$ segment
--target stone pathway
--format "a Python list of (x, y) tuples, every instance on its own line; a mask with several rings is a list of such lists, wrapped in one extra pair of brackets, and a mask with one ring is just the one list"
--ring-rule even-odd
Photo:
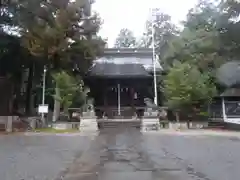
[(132, 136), (139, 136), (140, 132), (130, 130), (130, 131), (122, 133), (117, 133), (115, 129), (114, 132), (110, 130), (106, 130), (108, 131), (102, 132), (100, 134), (90, 148), (70, 166), (65, 175), (63, 179), (66, 180), (98, 180), (96, 179), (105, 180), (116, 180), (125, 179), (130, 180), (134, 179), (145, 180), (152, 180), (151, 175), (153, 168), (150, 164), (147, 164), (146, 160), (137, 149), (139, 148), (140, 142), (138, 141), (133, 141), (126, 136), (126, 133)]
[[(95, 141), (89, 149), (80, 157), (76, 159), (73, 163), (62, 175), (58, 180), (62, 179), (63, 180), (123, 180), (121, 179), (130, 180), (157, 180), (161, 179), (168, 180), (196, 180), (193, 178), (189, 178), (187, 171), (184, 171), (179, 167), (174, 166), (175, 162), (171, 157), (162, 156), (164, 162), (168, 165), (167, 170), (159, 166), (150, 159), (147, 152), (145, 151), (144, 144), (142, 137), (143, 134), (138, 130), (134, 129), (113, 129), (109, 130), (101, 131), (98, 137), (96, 137)], [(178, 179), (180, 173), (184, 179)], [(172, 167), (171, 169), (170, 164)]]

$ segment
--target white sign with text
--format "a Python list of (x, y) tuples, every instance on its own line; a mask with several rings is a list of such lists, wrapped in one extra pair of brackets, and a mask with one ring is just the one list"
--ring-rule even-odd
[(38, 108), (38, 113), (48, 113), (48, 105), (39, 105)]

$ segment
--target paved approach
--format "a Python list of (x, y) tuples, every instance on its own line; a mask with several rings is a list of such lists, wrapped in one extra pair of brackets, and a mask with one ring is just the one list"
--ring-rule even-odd
[(129, 180), (223, 180), (237, 180), (240, 176), (240, 158), (239, 154), (240, 144), (240, 135), (227, 133), (220, 136), (213, 133), (196, 132), (188, 131), (184, 132), (164, 131), (154, 133), (148, 132), (142, 133), (135, 129), (120, 129), (116, 130), (101, 131), (92, 141), (92, 135), (86, 136), (79, 135), (73, 136), (57, 136), (53, 135), (37, 136), (33, 135), (29, 136), (0, 136), (0, 178), (6, 180), (99, 180), (120, 180), (124, 179)]
[(172, 131), (167, 133), (142, 133), (136, 130), (131, 129), (127, 129), (120, 130), (104, 131), (96, 138), (94, 143), (85, 154), (84, 154), (71, 165), (62, 179), (67, 180), (119, 180), (123, 179), (130, 180), (214, 180), (234, 180), (239, 179), (240, 174), (239, 170), (240, 164), (240, 157), (239, 155), (240, 141), (237, 134), (225, 136), (217, 136), (213, 133), (189, 132), (181, 133)]

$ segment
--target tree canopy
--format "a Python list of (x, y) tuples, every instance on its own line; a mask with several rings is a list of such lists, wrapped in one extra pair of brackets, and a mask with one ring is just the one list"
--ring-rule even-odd
[(179, 34), (178, 29), (176, 25), (171, 21), (171, 16), (165, 13), (157, 11), (157, 12), (151, 20), (147, 20), (145, 24), (146, 28), (141, 38), (140, 37), (139, 47), (145, 47), (147, 48), (152, 47), (153, 43), (152, 35), (154, 34), (154, 46), (156, 50), (156, 53), (159, 57), (159, 59), (162, 59), (167, 51), (169, 47), (169, 42)]
[[(55, 99), (60, 102), (61, 106), (62, 105), (65, 112), (68, 112), (68, 108), (72, 106), (77, 104), (80, 108), (82, 102), (86, 97), (85, 98), (87, 92), (84, 88), (82, 80), (80, 77), (75, 77), (71, 76), (71, 74), (64, 72), (66, 71), (63, 71), (55, 73), (52, 75), (57, 87), (58, 87), (59, 91), (59, 96), (53, 95), (54, 99)], [(72, 103), (75, 102), (75, 104)]]
[(21, 0), (23, 1), (17, 10), (18, 14), (19, 29), (24, 47), (28, 49), (31, 54), (37, 57), (41, 57), (45, 63), (50, 64), (52, 68), (59, 68), (66, 67), (74, 69), (83, 70), (81, 63), (86, 64), (86, 61), (92, 61), (99, 51), (99, 49), (104, 42), (98, 38), (92, 39), (91, 36), (96, 34), (99, 28), (99, 19), (97, 15), (91, 17), (85, 18), (85, 15), (82, 10), (89, 2), (85, 0), (69, 1), (58, 1), (54, 0), (46, 2), (42, 0), (37, 0), (29, 1)]
[(115, 41), (114, 47), (119, 48), (134, 48), (136, 45), (136, 38), (131, 30), (124, 28), (125, 29), (121, 29), (118, 35), (118, 36)]
[[(29, 104), (32, 96), (39, 93), (38, 89), (41, 85), (42, 78), (43, 66), (47, 66), (47, 86), (51, 85), (51, 74), (53, 73), (64, 71), (71, 76), (80, 75), (84, 75), (86, 71), (91, 65), (96, 56), (100, 56), (106, 43), (97, 34), (102, 23), (100, 16), (96, 13), (91, 13), (91, 4), (94, 1), (82, 0), (51, 0), (47, 1), (43, 0), (16, 0), (14, 1), (8, 1), (0, 6), (0, 37), (1, 35), (0, 52), (1, 76), (8, 77), (14, 76), (17, 81), (13, 84), (17, 87), (15, 93), (19, 94), (19, 98), (25, 101)], [(22, 81), (27, 81), (26, 87), (23, 87)], [(22, 89), (26, 89), (26, 92), (20, 92)], [(29, 109), (29, 105), (27, 105), (26, 109)]]
[(164, 79), (165, 87), (165, 91), (164, 91), (167, 99), (167, 103), (170, 108), (178, 109), (189, 108), (193, 108), (200, 103), (210, 102), (212, 97), (216, 95), (216, 88), (209, 75), (209, 74), (205, 73), (201, 73), (198, 68), (187, 63), (175, 63), (167, 75), (165, 81)]
[[(204, 98), (207, 103), (208, 101), (223, 90), (218, 83), (230, 78), (236, 78), (228, 82), (228, 86), (234, 85), (239, 76), (236, 69), (231, 66), (225, 66), (219, 71), (219, 68), (225, 63), (229, 61), (239, 61), (240, 57), (239, 52), (239, 34), (237, 33), (240, 26), (238, 17), (240, 12), (240, 3), (235, 1), (228, 0), (217, 3), (209, 0), (201, 0), (198, 4), (189, 11), (186, 21), (183, 22), (183, 30), (174, 38), (169, 43), (170, 45), (165, 56), (161, 61), (164, 68), (168, 73), (164, 81), (164, 93), (167, 98), (167, 103), (173, 107), (181, 104), (183, 108), (187, 102), (190, 103), (201, 102)], [(217, 71), (222, 73), (218, 77), (220, 80), (216, 78)], [(203, 98), (202, 100), (199, 97)]]

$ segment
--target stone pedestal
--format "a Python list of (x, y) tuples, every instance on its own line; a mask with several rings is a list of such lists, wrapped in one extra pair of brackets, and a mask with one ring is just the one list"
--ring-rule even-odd
[(13, 126), (12, 128), (13, 124), (13, 117), (12, 116), (8, 116), (7, 118), (6, 127), (6, 132), (12, 132), (13, 130)]
[(97, 131), (98, 129), (97, 121), (96, 118), (82, 118), (80, 123), (80, 127), (79, 127), (81, 132), (84, 131)]
[(36, 124), (37, 122), (35, 118), (32, 118), (30, 122), (30, 126), (34, 131), (36, 128)]
[(160, 129), (160, 125), (159, 120), (158, 118), (143, 118), (142, 121), (142, 130), (145, 131), (154, 130), (158, 130)]

